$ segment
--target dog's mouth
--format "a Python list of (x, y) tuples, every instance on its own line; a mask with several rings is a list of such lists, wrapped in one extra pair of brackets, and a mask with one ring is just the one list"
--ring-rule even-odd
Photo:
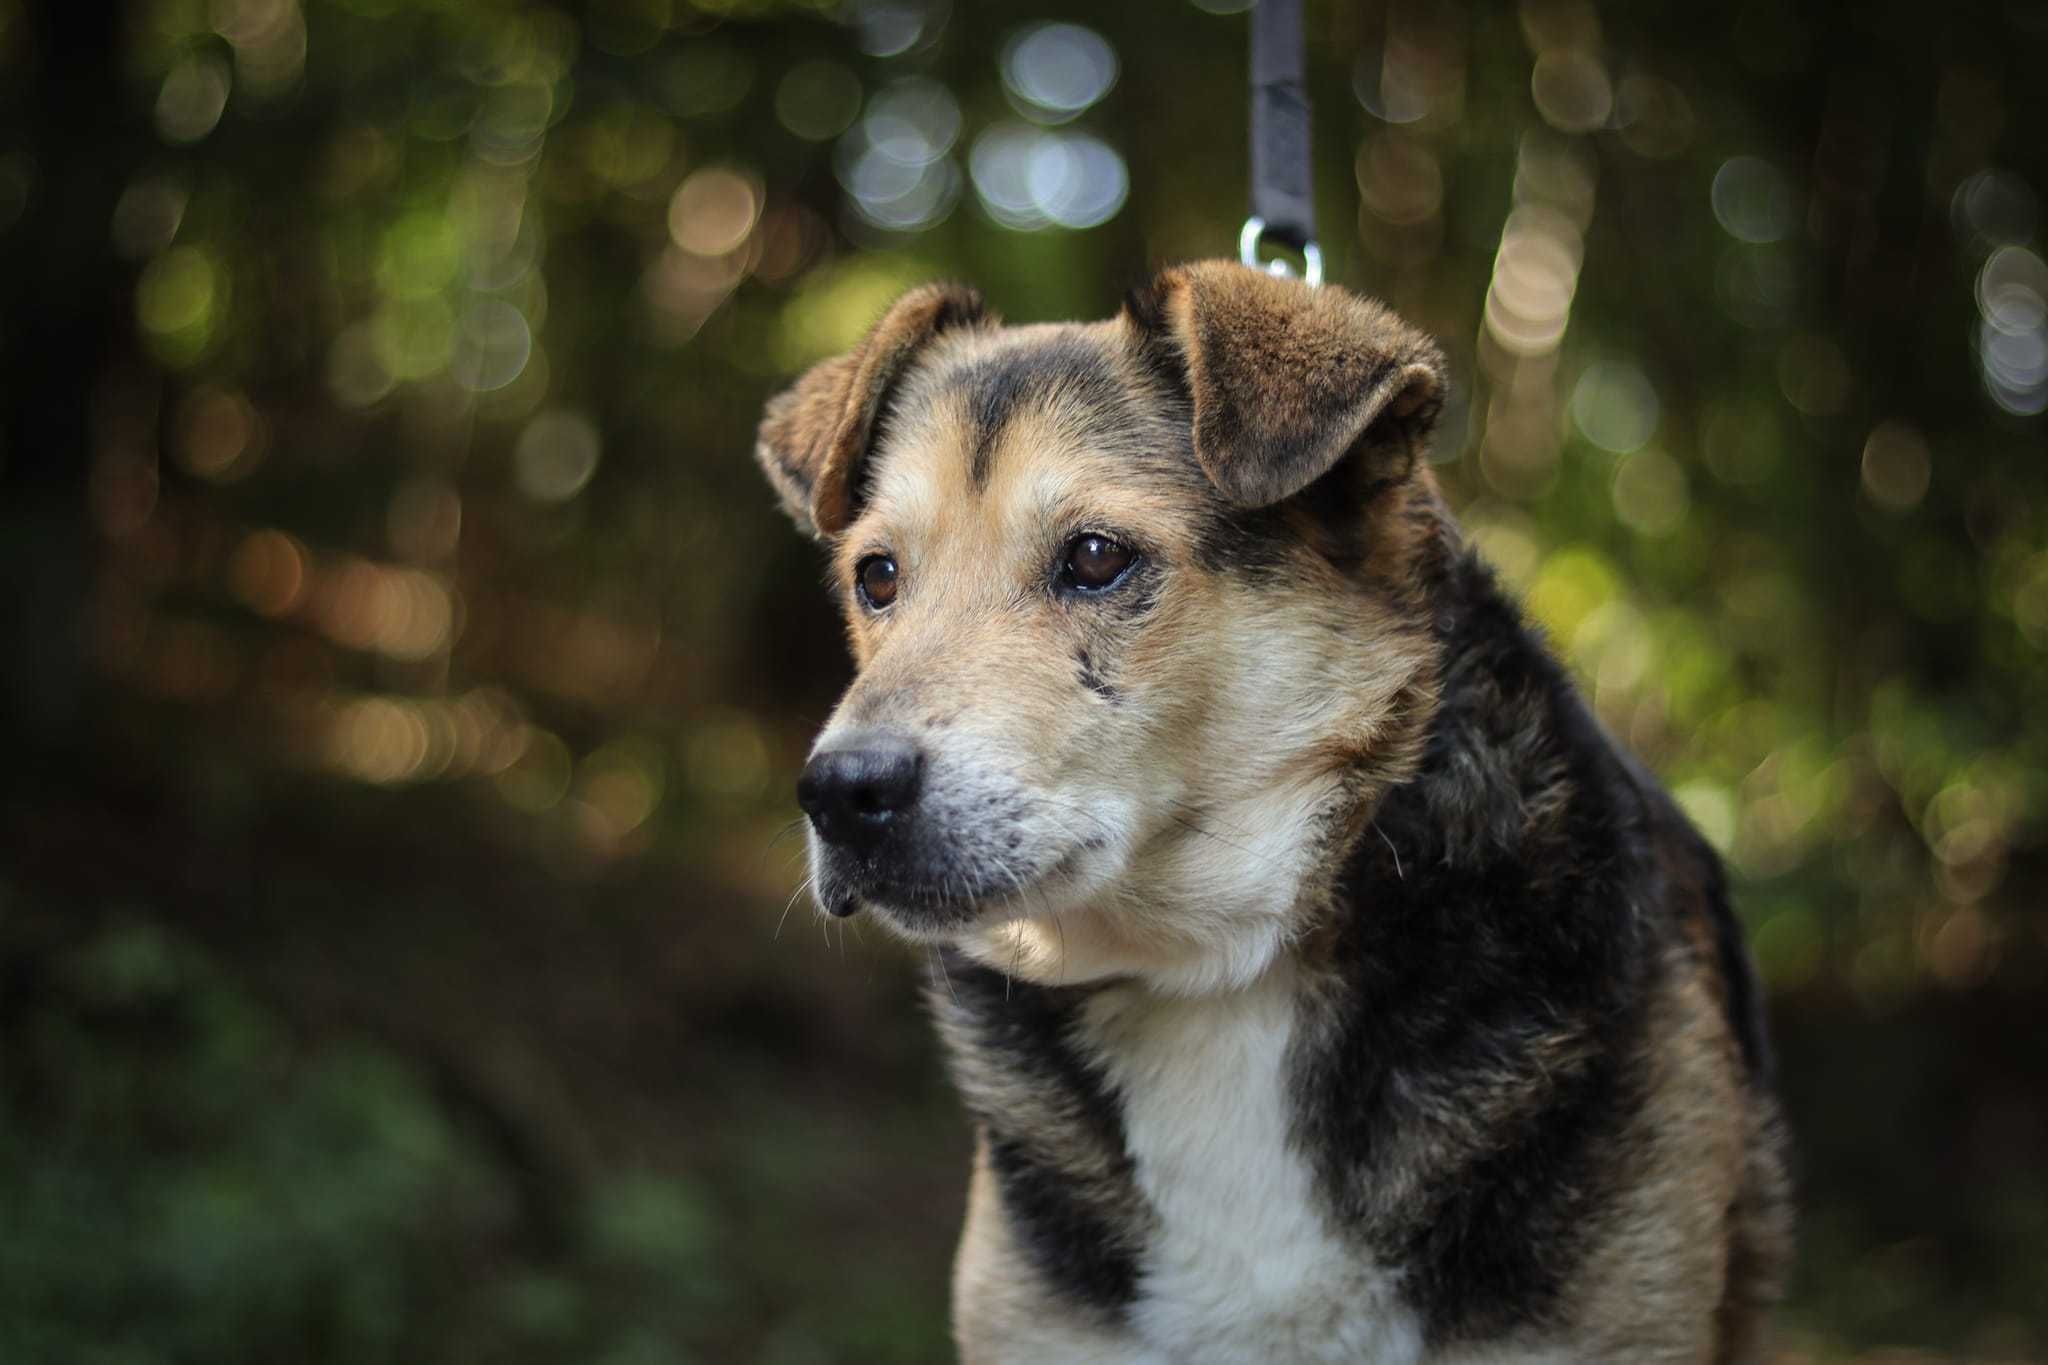
[(996, 859), (927, 862), (879, 853), (856, 857), (835, 849), (824, 854), (817, 877), (817, 899), (826, 912), (842, 919), (869, 908), (905, 937), (920, 941), (947, 940), (993, 920), (1028, 918), (1057, 911), (1060, 895), (1079, 879), (1084, 861), (1107, 845), (1100, 839), (1082, 840), (1021, 870)]

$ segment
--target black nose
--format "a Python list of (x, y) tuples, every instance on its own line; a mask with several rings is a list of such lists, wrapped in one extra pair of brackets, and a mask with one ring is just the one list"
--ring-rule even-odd
[(893, 823), (905, 817), (919, 794), (924, 757), (909, 741), (878, 735), (851, 736), (845, 745), (812, 756), (797, 784), (797, 800), (820, 836), (830, 844), (857, 847), (874, 844)]

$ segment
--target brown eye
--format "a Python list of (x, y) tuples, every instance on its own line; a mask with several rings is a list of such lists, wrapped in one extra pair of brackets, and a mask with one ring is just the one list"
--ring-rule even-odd
[(869, 608), (879, 610), (888, 606), (895, 600), (898, 588), (898, 567), (892, 557), (885, 555), (872, 555), (862, 560), (856, 567), (855, 576), (859, 594)]
[(1066, 547), (1061, 569), (1062, 578), (1067, 585), (1086, 591), (1098, 591), (1111, 587), (1126, 574), (1136, 557), (1134, 550), (1098, 533), (1085, 533), (1073, 538)]

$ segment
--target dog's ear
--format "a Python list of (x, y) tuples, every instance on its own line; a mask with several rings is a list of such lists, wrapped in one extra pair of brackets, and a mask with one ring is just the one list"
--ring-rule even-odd
[(1191, 400), (1194, 453), (1208, 477), (1226, 500), (1241, 507), (1268, 506), (1308, 487), (1349, 455), (1358, 460), (1365, 487), (1400, 481), (1416, 467), (1441, 411), (1447, 378), (1441, 354), (1432, 342), (1381, 305), (1332, 287), (1315, 287), (1218, 260), (1170, 268), (1128, 298), (1123, 313), (1135, 343)]
[(845, 527), (855, 514), (861, 468), (893, 386), (922, 346), (944, 330), (992, 322), (978, 292), (957, 285), (931, 284), (912, 290), (897, 301), (851, 353), (816, 364), (793, 385), (768, 403), (757, 437), (756, 456), (798, 526), (814, 537), (830, 537)]

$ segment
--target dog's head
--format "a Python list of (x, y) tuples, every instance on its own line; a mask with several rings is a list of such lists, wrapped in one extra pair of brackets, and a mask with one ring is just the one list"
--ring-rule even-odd
[(869, 907), (909, 938), (954, 943), (993, 965), (1044, 981), (1139, 973), (1188, 990), (1248, 978), (1297, 932), (1305, 891), (1356, 833), (1372, 793), (1413, 768), (1434, 690), (1434, 656), (1421, 583), (1442, 547), (1444, 522), (1423, 455), (1446, 384), (1438, 350), (1377, 303), (1219, 262), (1168, 269), (1109, 322), (1002, 328), (967, 289), (928, 285), (901, 298), (851, 354), (821, 363), (768, 406), (756, 453), (793, 517), (829, 550), (859, 669), (800, 777), (819, 905), (838, 916)]

